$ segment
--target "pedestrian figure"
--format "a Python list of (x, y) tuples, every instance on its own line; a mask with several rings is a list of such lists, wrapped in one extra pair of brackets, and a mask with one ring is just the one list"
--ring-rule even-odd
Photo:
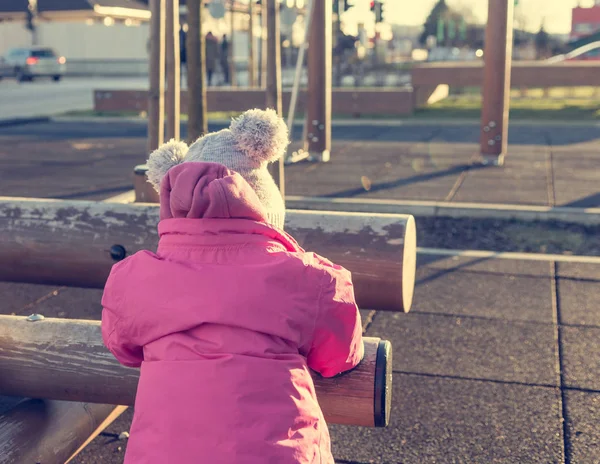
[(210, 30), (206, 36), (205, 44), (206, 54), (206, 72), (207, 76), (208, 86), (212, 86), (212, 81), (213, 75), (217, 65), (217, 61), (219, 56), (219, 44), (217, 38)]
[(229, 47), (230, 45), (227, 39), (226, 33), (224, 34), (221, 42), (220, 63), (223, 71), (224, 77), (224, 83), (229, 86), (230, 83), (230, 76)]

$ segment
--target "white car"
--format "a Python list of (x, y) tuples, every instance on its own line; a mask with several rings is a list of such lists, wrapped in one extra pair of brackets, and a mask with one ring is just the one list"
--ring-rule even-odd
[(0, 58), (0, 79), (6, 77), (12, 77), (16, 79), (20, 82), (31, 81), (35, 78), (42, 77), (47, 77), (51, 78), (55, 81), (59, 81), (65, 73), (66, 65), (66, 61), (65, 57), (57, 55), (51, 48), (39, 47), (32, 47), (28, 48), (14, 48), (8, 51), (6, 55)]

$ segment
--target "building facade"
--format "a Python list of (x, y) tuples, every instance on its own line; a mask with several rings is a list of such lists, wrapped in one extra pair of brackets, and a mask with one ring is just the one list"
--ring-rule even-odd
[(570, 35), (570, 41), (576, 41), (599, 32), (600, 32), (600, 0), (595, 0), (595, 5), (589, 8), (577, 7), (572, 9), (572, 27)]

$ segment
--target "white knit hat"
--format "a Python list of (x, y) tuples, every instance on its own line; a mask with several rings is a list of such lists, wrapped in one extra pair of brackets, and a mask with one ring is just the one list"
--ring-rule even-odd
[(274, 110), (251, 109), (232, 121), (230, 128), (206, 135), (200, 138), (189, 147), (183, 142), (171, 140), (151, 154), (148, 161), (148, 180), (158, 192), (160, 188), (160, 183), (170, 168), (183, 162), (212, 162), (221, 164), (241, 175), (254, 190), (267, 212), (267, 221), (282, 230), (285, 219), (285, 205), (279, 190), (267, 169), (268, 163), (280, 159), (284, 154), (289, 142), (287, 126)]

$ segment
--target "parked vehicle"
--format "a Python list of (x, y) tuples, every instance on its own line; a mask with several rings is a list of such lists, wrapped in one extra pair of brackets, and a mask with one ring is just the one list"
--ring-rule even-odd
[(35, 47), (29, 48), (16, 48), (10, 49), (4, 57), (0, 57), (0, 78), (11, 77), (16, 79), (20, 82), (31, 81), (35, 78), (42, 77), (50, 77), (55, 81), (59, 81), (65, 73), (66, 65), (66, 61), (65, 57), (57, 55), (51, 48)]

